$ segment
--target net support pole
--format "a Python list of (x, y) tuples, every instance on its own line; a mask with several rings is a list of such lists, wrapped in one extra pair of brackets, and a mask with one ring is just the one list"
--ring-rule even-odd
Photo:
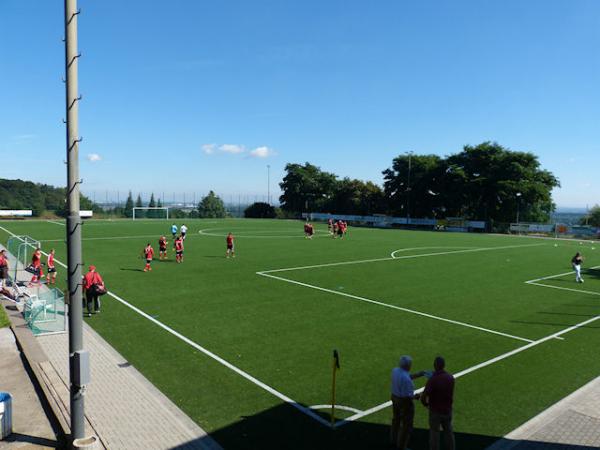
[(79, 367), (76, 363), (76, 352), (83, 351), (83, 336), (82, 279), (81, 270), (82, 260), (81, 237), (79, 156), (78, 111), (78, 106), (80, 98), (78, 94), (78, 50), (77, 33), (78, 17), (77, 0), (64, 0), (65, 40), (66, 115), (67, 185), (67, 222), (66, 233), (68, 261), (69, 321), (69, 357), (70, 379), (70, 418), (71, 440), (81, 439), (85, 437), (84, 401), (84, 388), (75, 382), (82, 379)]

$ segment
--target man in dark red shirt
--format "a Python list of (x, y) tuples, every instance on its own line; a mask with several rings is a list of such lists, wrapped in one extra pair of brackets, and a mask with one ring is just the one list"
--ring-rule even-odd
[(443, 357), (439, 356), (434, 359), (434, 371), (427, 383), (424, 391), (421, 396), (421, 401), (429, 410), (430, 442), (430, 450), (439, 450), (439, 432), (441, 427), (443, 431), (446, 450), (455, 450), (455, 445), (452, 424), (452, 410), (454, 386), (455, 382), (454, 377), (445, 371), (445, 361)]

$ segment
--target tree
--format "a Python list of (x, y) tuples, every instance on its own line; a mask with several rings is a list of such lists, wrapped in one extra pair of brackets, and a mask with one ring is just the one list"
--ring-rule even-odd
[[(152, 194), (151, 192), (151, 197), (149, 202), (148, 205), (149, 208), (154, 208), (156, 207), (156, 203), (153, 192)], [(152, 218), (156, 218), (158, 215), (156, 210), (148, 210), (147, 213), (147, 217)]]
[[(136, 209), (137, 208), (139, 208), (143, 207), (142, 199), (140, 194), (138, 194), (135, 204)], [(137, 212), (136, 210), (136, 216), (137, 218), (141, 218), (145, 217), (145, 212), (143, 211), (138, 210)]]
[(125, 216), (129, 218), (132, 217), (134, 204), (131, 191), (129, 191), (124, 210)]
[(208, 195), (203, 198), (198, 205), (198, 209), (199, 217), (204, 218), (223, 218), (227, 215), (225, 207), (223, 201), (211, 190)]
[(600, 205), (595, 205), (595, 206), (591, 208), (587, 215), (583, 218), (581, 220), (581, 224), (594, 226), (595, 227), (600, 227)]
[(323, 171), (318, 167), (307, 162), (303, 165), (295, 164), (287, 164), (285, 168), (287, 173), (280, 184), (283, 193), (280, 197), (281, 206), (283, 210), (297, 213), (310, 211), (315, 212), (325, 211), (328, 203), (331, 197), (334, 193), (335, 186), (337, 179), (336, 175)]
[(244, 217), (249, 218), (276, 218), (276, 213), (275, 208), (267, 203), (263, 202), (255, 202), (246, 208), (244, 212)]
[(402, 155), (394, 159), (391, 167), (383, 172), (385, 193), (388, 201), (388, 210), (391, 214), (406, 215), (413, 217), (449, 217), (456, 216), (498, 222), (513, 222), (519, 210), (520, 220), (538, 222), (547, 220), (554, 207), (551, 196), (552, 189), (560, 184), (553, 174), (541, 168), (537, 157), (531, 153), (509, 150), (496, 143), (485, 142), (476, 146), (465, 146), (461, 152), (444, 158), (434, 155), (414, 155), (410, 157), (410, 182), (408, 174), (409, 156)]

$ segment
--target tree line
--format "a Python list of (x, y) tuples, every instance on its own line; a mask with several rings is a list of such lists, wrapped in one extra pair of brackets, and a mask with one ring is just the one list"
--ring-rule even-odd
[(432, 154), (421, 155), (409, 153), (400, 155), (393, 159), (391, 166), (383, 171), (383, 186), (367, 181), (339, 177), (307, 162), (303, 164), (286, 164), (286, 174), (280, 184), (283, 193), (280, 198), (281, 208), (289, 212), (317, 212), (364, 215), (383, 214), (403, 217), (424, 218), (462, 217), (468, 219), (501, 222), (525, 221), (542, 222), (549, 220), (550, 214), (555, 208), (551, 195), (552, 189), (560, 185), (559, 180), (550, 172), (542, 168), (537, 156), (529, 152), (514, 151), (492, 142), (485, 142), (475, 146), (465, 145), (460, 152), (443, 157)]
[[(0, 209), (11, 210), (32, 210), (32, 214), (37, 217), (42, 215), (49, 211), (64, 218), (67, 214), (66, 205), (66, 188), (59, 188), (44, 184), (20, 180), (0, 179)], [(99, 209), (90, 199), (83, 195), (80, 195), (80, 206), (82, 210), (91, 210), (98, 211)]]

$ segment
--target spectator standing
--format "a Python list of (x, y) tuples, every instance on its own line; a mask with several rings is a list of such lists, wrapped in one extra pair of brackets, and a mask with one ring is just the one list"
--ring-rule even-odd
[(96, 267), (90, 264), (88, 273), (84, 277), (83, 284), (87, 305), (87, 317), (91, 317), (92, 314), (101, 313), (101, 305), (99, 297), (99, 290), (104, 290), (104, 282), (100, 274), (96, 272)]
[(455, 450), (455, 444), (452, 425), (452, 409), (455, 379), (452, 375), (445, 371), (445, 361), (443, 357), (439, 356), (434, 359), (434, 371), (427, 383), (421, 398), (422, 404), (428, 408), (429, 412), (430, 442), (430, 450), (439, 450), (439, 432), (442, 428), (446, 450)]
[(419, 395), (414, 393), (414, 384), (412, 380), (425, 375), (423, 371), (417, 373), (411, 374), (410, 371), (412, 364), (412, 360), (410, 356), (405, 355), (400, 358), (399, 365), (392, 370), (391, 379), (391, 398), (393, 406), (393, 415), (390, 439), (392, 445), (398, 449), (405, 450), (408, 444), (414, 421), (414, 399), (418, 399)]
[(9, 272), (8, 259), (6, 255), (6, 251), (7, 250), (4, 249), (0, 250), (0, 289), (2, 289), (5, 285)]

